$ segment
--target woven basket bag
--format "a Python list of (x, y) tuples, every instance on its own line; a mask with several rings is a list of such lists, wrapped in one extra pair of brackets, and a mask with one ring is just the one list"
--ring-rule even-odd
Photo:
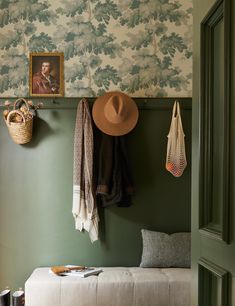
[[(17, 100), (16, 100), (14, 104), (14, 110), (10, 111), (5, 120), (10, 135), (13, 141), (17, 144), (23, 144), (28, 143), (32, 139), (33, 119), (33, 115), (30, 111), (28, 102), (25, 99), (21, 98)], [(26, 105), (28, 111), (27, 115), (26, 115), (18, 109), (19, 105), (23, 103)], [(23, 122), (13, 122), (12, 119), (14, 115), (16, 115), (17, 114), (22, 117)]]

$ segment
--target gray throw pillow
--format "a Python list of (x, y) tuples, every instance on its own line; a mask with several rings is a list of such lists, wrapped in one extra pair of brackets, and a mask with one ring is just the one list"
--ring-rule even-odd
[(184, 232), (171, 234), (171, 235), (165, 233), (146, 230), (142, 228), (141, 233), (142, 233), (143, 245), (142, 259), (139, 267), (160, 267), (164, 268), (171, 267), (179, 267), (188, 268), (190, 267), (191, 247), (191, 233)]

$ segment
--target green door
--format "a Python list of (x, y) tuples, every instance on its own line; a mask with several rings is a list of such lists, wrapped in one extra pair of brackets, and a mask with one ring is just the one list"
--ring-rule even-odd
[(234, 224), (235, 216), (235, 80), (234, 76), (235, 66), (235, 3), (231, 0), (194, 0), (194, 41), (193, 86), (193, 115), (192, 138), (192, 271), (193, 275), (192, 282), (192, 306), (225, 306), (230, 305), (235, 306), (235, 228)]

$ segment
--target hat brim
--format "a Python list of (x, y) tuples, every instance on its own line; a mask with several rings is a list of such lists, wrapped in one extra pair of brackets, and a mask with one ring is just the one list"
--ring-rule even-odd
[[(96, 99), (92, 109), (92, 113), (93, 119), (96, 125), (100, 130), (106, 134), (113, 136), (120, 136), (124, 135), (128, 133), (136, 126), (138, 119), (139, 114), (137, 106), (133, 99), (127, 95), (123, 93), (119, 92), (109, 92), (104, 95)], [(127, 115), (124, 121), (120, 123), (113, 123), (109, 121), (106, 117), (104, 112), (104, 108), (109, 98), (114, 95), (120, 95), (125, 102), (125, 106), (127, 110)]]

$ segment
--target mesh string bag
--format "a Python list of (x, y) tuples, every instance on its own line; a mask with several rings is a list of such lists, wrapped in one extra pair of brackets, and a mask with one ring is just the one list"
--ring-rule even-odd
[(187, 165), (187, 163), (185, 151), (185, 140), (184, 142), (185, 135), (183, 129), (180, 112), (180, 107), (179, 102), (175, 101), (173, 108), (172, 114), (172, 118), (169, 133), (167, 136), (168, 138), (167, 149), (166, 164), (166, 168), (172, 175), (176, 177), (180, 177), (183, 173)]

